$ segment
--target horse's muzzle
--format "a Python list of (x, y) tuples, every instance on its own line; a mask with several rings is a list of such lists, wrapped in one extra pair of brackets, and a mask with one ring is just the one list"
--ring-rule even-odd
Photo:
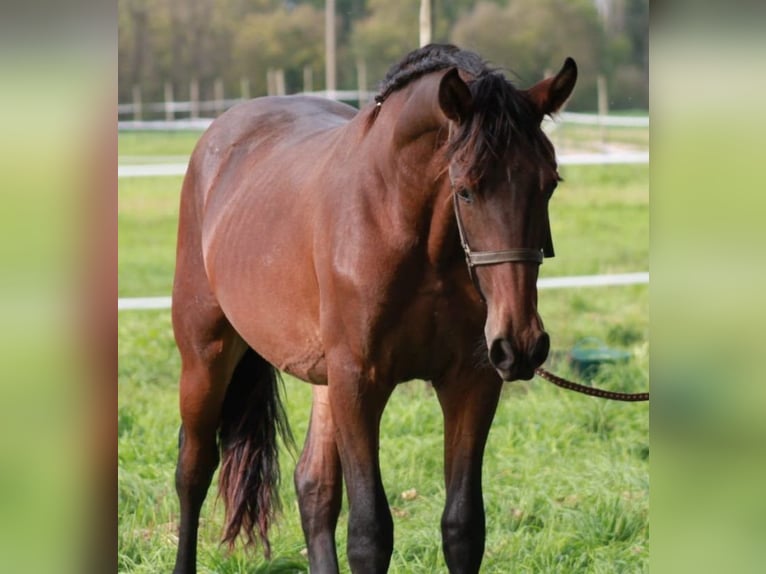
[(515, 350), (510, 340), (503, 337), (494, 339), (489, 347), (489, 361), (505, 381), (510, 381), (519, 379), (530, 380), (534, 375), (535, 369), (544, 363), (548, 355), (550, 344), (550, 339), (547, 333), (543, 331), (522, 351)]

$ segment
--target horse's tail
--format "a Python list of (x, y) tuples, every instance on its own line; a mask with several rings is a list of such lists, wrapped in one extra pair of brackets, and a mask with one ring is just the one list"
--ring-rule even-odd
[(226, 516), (223, 541), (232, 547), (238, 535), (242, 534), (248, 547), (256, 544), (255, 528), (266, 558), (270, 558), (270, 544), (268, 538), (268, 529), (280, 507), (278, 488), (280, 477), (278, 461), (279, 436), (283, 443), (292, 446), (293, 439), (279, 394), (280, 380), (278, 371), (252, 350), (248, 349), (234, 371), (223, 405), (220, 428), (220, 442), (222, 461), (219, 477), (219, 492), (224, 501)]

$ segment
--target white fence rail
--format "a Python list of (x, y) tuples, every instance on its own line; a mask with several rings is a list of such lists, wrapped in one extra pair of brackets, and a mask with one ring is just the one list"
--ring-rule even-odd
[[(118, 104), (118, 130), (190, 130), (205, 129), (213, 119), (209, 118), (200, 118), (200, 114), (215, 116), (248, 98), (223, 98), (223, 92), (218, 99), (200, 101), (196, 100), (178, 101), (171, 99), (161, 102), (152, 102), (144, 103), (139, 101)], [(556, 123), (580, 124), (607, 127), (624, 127), (645, 128), (649, 126), (649, 117), (590, 114), (563, 112), (556, 118)], [(343, 101), (363, 103), (371, 101), (376, 92), (356, 90), (317, 91), (301, 92), (300, 95), (310, 95)], [(164, 114), (165, 121), (143, 121), (143, 113)], [(119, 120), (119, 117), (132, 117), (131, 120)], [(183, 114), (188, 117), (176, 118), (176, 114)], [(166, 94), (168, 98), (172, 98), (172, 90)]]
[[(563, 112), (554, 120), (546, 118), (545, 123), (559, 126), (569, 124), (587, 125), (605, 127), (648, 128), (650, 124), (649, 116), (624, 116), (589, 114), (569, 112)], [(212, 122), (214, 118), (181, 118), (172, 120), (152, 120), (148, 121), (134, 120), (118, 120), (118, 130), (123, 131), (204, 131)], [(175, 104), (185, 106), (190, 102), (176, 102)], [(243, 100), (226, 100), (226, 102), (238, 103)], [(132, 104), (122, 104), (121, 106), (132, 106)], [(313, 93), (317, 95), (324, 95), (324, 93)]]
[[(154, 112), (188, 113), (203, 112), (219, 112), (246, 100), (242, 98), (229, 98), (228, 99), (197, 101), (171, 101), (144, 103), (128, 103), (118, 104), (118, 115), (129, 115), (134, 116), (138, 113), (149, 111)], [(370, 101), (374, 96), (375, 92), (352, 90), (334, 90), (332, 91), (322, 91), (304, 92), (303, 94), (343, 101)]]
[[(586, 165), (645, 164), (649, 163), (649, 152), (636, 152), (590, 153), (564, 154), (557, 158), (558, 165)], [(118, 178), (154, 177), (175, 176), (183, 176), (186, 172), (188, 160), (186, 162), (159, 164), (131, 165), (118, 165)]]
[(147, 121), (129, 120), (123, 121), (118, 121), (118, 131), (203, 131), (209, 127), (213, 120), (212, 118), (198, 118), (195, 119), (157, 120)]
[[(537, 285), (538, 289), (583, 288), (645, 284), (649, 284), (649, 272), (640, 272), (637, 273), (562, 277), (540, 278)], [(118, 298), (118, 311), (141, 310), (156, 310), (169, 309), (172, 301), (171, 297), (142, 297), (138, 298)]]
[(562, 112), (558, 117), (558, 122), (575, 124), (614, 127), (623, 127), (648, 128), (650, 124), (649, 116), (626, 116), (608, 115), (590, 114), (570, 112)]

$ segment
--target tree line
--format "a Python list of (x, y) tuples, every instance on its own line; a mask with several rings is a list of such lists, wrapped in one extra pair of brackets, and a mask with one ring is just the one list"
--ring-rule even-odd
[[(191, 82), (198, 84), (200, 100), (213, 99), (216, 82), (229, 97), (239, 97), (243, 78), (247, 80), (251, 97), (268, 93), (267, 75), (278, 69), (285, 93), (299, 92), (307, 86), (317, 91), (325, 88), (325, 0), (119, 0), (119, 102), (130, 102), (138, 85), (143, 101), (163, 101), (166, 82), (172, 87), (176, 100), (188, 100)], [(567, 55), (575, 58), (580, 68), (580, 79), (569, 109), (592, 110), (596, 107), (596, 78), (601, 74), (607, 81), (610, 109), (646, 109), (648, 105), (648, 0), (432, 0), (433, 42), (450, 42), (477, 52), (494, 65), (503, 68), (517, 85), (526, 86), (557, 70)], [(337, 88), (358, 89), (361, 80), (373, 91), (389, 67), (418, 45), (419, 0), (336, 0), (336, 38)]]

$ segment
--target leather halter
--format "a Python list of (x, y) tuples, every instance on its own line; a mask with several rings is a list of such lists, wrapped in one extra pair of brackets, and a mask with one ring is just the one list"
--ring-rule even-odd
[[(486, 299), (482, 291), (474, 267), (493, 265), (514, 262), (526, 262), (540, 265), (545, 257), (555, 257), (550, 226), (548, 226), (545, 244), (544, 248), (514, 248), (496, 251), (472, 251), (469, 244), (463, 225), (451, 165), (447, 170), (452, 190), (453, 205), (456, 218), (461, 245), (465, 255), (466, 262), (471, 280), (482, 300), (486, 304)], [(453, 125), (451, 121), (448, 125), (448, 141), (452, 139)]]
[(461, 245), (465, 255), (466, 262), (471, 279), (482, 300), (486, 301), (475, 272), (475, 267), (493, 265), (514, 262), (524, 262), (533, 263), (538, 265), (542, 264), (544, 257), (553, 257), (552, 241), (549, 234), (546, 248), (516, 248), (494, 251), (471, 251), (461, 218), (458, 195), (453, 191), (453, 204)]

